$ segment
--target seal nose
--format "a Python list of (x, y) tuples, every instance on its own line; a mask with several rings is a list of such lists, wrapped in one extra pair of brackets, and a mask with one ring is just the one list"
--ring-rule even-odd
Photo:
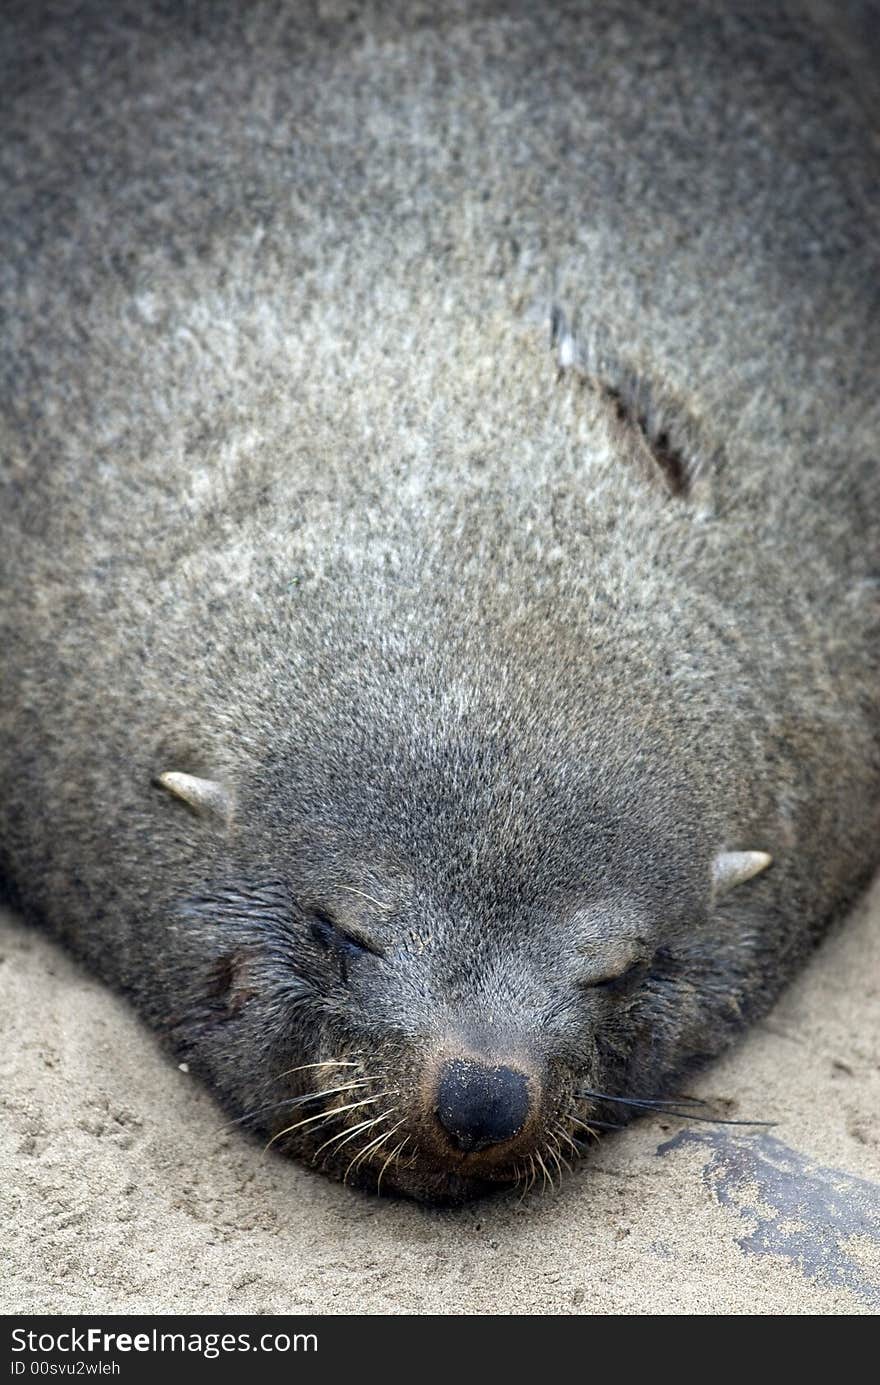
[(522, 1129), (529, 1113), (529, 1098), (526, 1078), (523, 1073), (504, 1066), (488, 1066), (464, 1059), (453, 1059), (445, 1063), (440, 1073), (437, 1094), (437, 1115), (455, 1145), (464, 1152), (473, 1152), (510, 1139)]

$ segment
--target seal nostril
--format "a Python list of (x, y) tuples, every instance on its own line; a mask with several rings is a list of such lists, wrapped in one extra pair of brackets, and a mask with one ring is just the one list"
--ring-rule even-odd
[(529, 1097), (526, 1077), (522, 1072), (503, 1066), (488, 1066), (468, 1060), (456, 1059), (447, 1062), (441, 1070), (437, 1092), (437, 1116), (455, 1145), (464, 1152), (474, 1152), (513, 1138), (525, 1125), (529, 1112)]

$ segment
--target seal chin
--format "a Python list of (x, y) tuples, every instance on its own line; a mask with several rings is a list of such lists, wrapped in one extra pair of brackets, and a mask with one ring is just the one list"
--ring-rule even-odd
[(374, 1158), (339, 1162), (335, 1167), (324, 1164), (325, 1170), (333, 1172), (349, 1185), (384, 1196), (390, 1194), (440, 1204), (456, 1204), (485, 1196), (534, 1180), (531, 1174), (530, 1151), (534, 1145), (534, 1138), (512, 1140), (502, 1144), (496, 1143), (480, 1148), (463, 1149), (450, 1137), (438, 1121), (416, 1116), (395, 1134), (395, 1139), (409, 1131), (407, 1140), (399, 1139), (400, 1154), (386, 1159), (379, 1150)]
[[(431, 1131), (427, 1122), (421, 1122), (414, 1140), (416, 1148), (415, 1158), (397, 1160), (384, 1171), (380, 1191), (441, 1205), (453, 1205), (497, 1194), (515, 1187), (526, 1190), (537, 1183), (542, 1186), (542, 1156), (548, 1162), (549, 1156), (541, 1154), (541, 1143), (534, 1128), (512, 1139), (465, 1150), (436, 1120)], [(359, 1171), (359, 1186), (377, 1192), (375, 1172), (365, 1165)], [(555, 1181), (549, 1173), (545, 1181)]]
[(416, 1163), (396, 1169), (383, 1181), (382, 1192), (430, 1204), (438, 1207), (459, 1205), (502, 1193), (522, 1181), (522, 1175), (513, 1164), (492, 1166), (472, 1156), (463, 1156), (457, 1166), (441, 1164), (421, 1159)]

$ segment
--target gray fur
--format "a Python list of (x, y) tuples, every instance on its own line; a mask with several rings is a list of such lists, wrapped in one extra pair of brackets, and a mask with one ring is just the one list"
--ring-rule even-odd
[[(366, 1140), (404, 1122), (350, 1174), (406, 1193), (457, 1198), (515, 1176), (615, 1110), (578, 1091), (661, 1096), (759, 1014), (879, 860), (880, 790), (877, 144), (851, 34), (834, 43), (819, 26), (824, 7), (702, 3), (182, 4), (5, 4), (3, 12), (3, 521), (2, 868), (14, 899), (132, 999), (237, 1113), (306, 1159), (328, 1138), (394, 1106), (393, 1116), (316, 1159), (341, 1177)], [(446, 1053), (483, 1054), (528, 1072), (536, 1113), (514, 1145), (455, 1158), (439, 1138), (430, 1102), (435, 1065)], [(351, 1075), (375, 1103), (281, 1134), (323, 1104), (278, 1106)], [(719, 851), (768, 851), (773, 866), (716, 899), (712, 864)], [(157, 781), (168, 772), (219, 783), (232, 811), (196, 812)], [(385, 954), (354, 950), (324, 915)], [(635, 960), (627, 981), (596, 985)], [(331, 1059), (350, 1068), (291, 1069)]]

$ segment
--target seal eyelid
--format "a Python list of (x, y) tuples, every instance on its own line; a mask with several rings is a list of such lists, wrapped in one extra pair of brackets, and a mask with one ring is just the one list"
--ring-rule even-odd
[(646, 972), (648, 964), (644, 957), (637, 957), (631, 961), (621, 970), (603, 977), (587, 982), (589, 988), (612, 992), (625, 989), (632, 984)]
[(380, 957), (384, 957), (384, 953), (374, 942), (358, 931), (339, 924), (326, 910), (319, 908), (312, 908), (310, 912), (312, 936), (324, 947), (335, 946), (348, 952), (361, 953), (365, 952)]

